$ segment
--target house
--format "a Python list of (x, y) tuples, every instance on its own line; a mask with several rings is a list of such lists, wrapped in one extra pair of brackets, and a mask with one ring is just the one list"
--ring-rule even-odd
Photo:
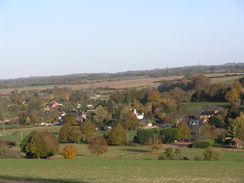
[(152, 122), (148, 119), (143, 119), (145, 120), (141, 120), (139, 123), (139, 127), (140, 126), (145, 129), (152, 128), (153, 128), (153, 126)]
[(187, 119), (183, 121), (186, 122), (190, 128), (193, 128), (195, 126), (203, 126), (205, 122), (206, 124), (207, 120), (205, 119)]
[(244, 144), (244, 142), (243, 142), (238, 138), (233, 138), (230, 143), (230, 148), (243, 148)]
[(134, 114), (136, 115), (137, 119), (142, 120), (144, 117), (144, 113), (137, 113), (136, 109), (134, 109)]
[(203, 106), (202, 111), (199, 115), (199, 119), (208, 119), (216, 114), (221, 110), (223, 110), (223, 109), (222, 107), (218, 107), (212, 106), (210, 107), (204, 107)]

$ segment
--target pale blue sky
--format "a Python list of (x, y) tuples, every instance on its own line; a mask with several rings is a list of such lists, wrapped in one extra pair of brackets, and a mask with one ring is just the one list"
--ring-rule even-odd
[(107, 72), (112, 73), (131, 70), (148, 70), (157, 68), (178, 67), (192, 65), (217, 65), (229, 62), (244, 62), (244, 0), (0, 0), (0, 79), (36, 76), (62, 75), (76, 73), (96, 73)]

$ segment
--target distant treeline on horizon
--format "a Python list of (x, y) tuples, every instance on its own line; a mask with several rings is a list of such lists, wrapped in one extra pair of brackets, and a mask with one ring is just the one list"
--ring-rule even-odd
[(151, 77), (155, 78), (173, 76), (184, 75), (188, 73), (193, 74), (191, 75), (198, 74), (223, 73), (244, 73), (244, 63), (226, 63), (228, 64), (221, 65), (207, 66), (205, 65), (189, 66), (174, 68), (156, 69), (152, 70), (132, 71), (113, 73), (114, 74), (108, 73), (76, 74), (68, 75), (54, 76), (38, 77), (34, 77), (22, 78), (12, 79), (0, 80), (0, 89), (10, 88), (29, 87), (33, 86), (56, 85), (69, 85), (82, 84), (89, 83), (96, 80), (103, 81), (112, 81), (113, 79), (124, 78), (139, 76)]

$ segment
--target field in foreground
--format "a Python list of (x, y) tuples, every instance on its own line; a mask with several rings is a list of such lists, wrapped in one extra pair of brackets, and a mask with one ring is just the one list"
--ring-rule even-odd
[(244, 172), (244, 151), (222, 151), (223, 160), (214, 162), (198, 161), (194, 161), (193, 156), (202, 154), (203, 150), (201, 149), (184, 149), (182, 155), (190, 157), (190, 161), (179, 161), (175, 160), (171, 161), (157, 160), (158, 154), (156, 155), (148, 153), (139, 153), (129, 156), (98, 158), (94, 157), (80, 156), (73, 160), (66, 160), (58, 156), (54, 159), (43, 160), (41, 159), (0, 159), (0, 182), (71, 182), (71, 183), (78, 182), (82, 183), (95, 182), (130, 182), (137, 183), (156, 182), (244, 182), (243, 172)]

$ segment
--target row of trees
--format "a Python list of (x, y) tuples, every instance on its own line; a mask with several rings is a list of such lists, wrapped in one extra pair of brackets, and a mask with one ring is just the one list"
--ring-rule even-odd
[(209, 72), (214, 73), (218, 73), (220, 70), (226, 73), (244, 73), (244, 63), (231, 63), (229, 64), (214, 66), (192, 66), (176, 68), (159, 69), (142, 71), (125, 72), (113, 74), (106, 73), (98, 74), (77, 74), (62, 76), (37, 77), (23, 78), (14, 79), (8, 80), (0, 80), (0, 88), (16, 88), (30, 86), (54, 85), (82, 84), (87, 83), (92, 83), (92, 81), (97, 80), (102, 81), (100, 80), (106, 81), (123, 78), (136, 76), (159, 77), (173, 76), (182, 75), (185, 73), (190, 73), (194, 74), (203, 73), (208, 74)]

